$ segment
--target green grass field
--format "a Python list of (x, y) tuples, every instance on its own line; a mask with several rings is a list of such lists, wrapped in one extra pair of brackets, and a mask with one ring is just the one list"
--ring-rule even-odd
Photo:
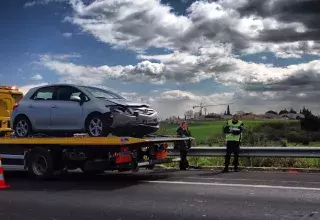
[[(222, 129), (225, 122), (226, 124), (226, 120), (215, 120), (211, 121), (205, 121), (189, 122), (189, 129), (192, 134), (192, 135), (198, 142), (205, 141), (214, 135), (222, 134)], [(160, 127), (160, 129), (157, 133), (172, 135), (174, 135), (178, 126), (179, 125), (175, 124), (162, 123)], [(257, 125), (258, 125), (265, 122), (272, 123), (279, 123), (279, 120), (243, 120), (245, 127), (245, 129), (250, 127), (253, 128)], [(296, 121), (286, 121), (282, 120), (281, 123), (291, 123)]]

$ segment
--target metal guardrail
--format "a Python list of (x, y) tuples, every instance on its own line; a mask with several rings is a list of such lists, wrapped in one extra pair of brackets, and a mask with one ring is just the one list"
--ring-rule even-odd
[[(282, 157), (303, 158), (320, 158), (320, 147), (240, 147), (240, 157)], [(203, 157), (221, 157), (225, 155), (226, 151), (226, 147), (191, 147), (188, 152), (188, 156)], [(169, 148), (168, 156), (178, 156), (181, 154), (177, 151), (174, 151), (173, 148)]]

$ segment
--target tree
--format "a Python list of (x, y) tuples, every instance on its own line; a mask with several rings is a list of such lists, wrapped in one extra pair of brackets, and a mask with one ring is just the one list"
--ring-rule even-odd
[(278, 113), (272, 110), (267, 111), (265, 114), (273, 114), (278, 115)]
[(311, 114), (310, 115), (306, 115), (304, 119), (303, 117), (300, 121), (301, 127), (302, 129), (310, 132), (311, 130), (312, 132), (319, 131), (320, 129), (320, 118)]
[(311, 110), (307, 109), (306, 109), (304, 106), (301, 112), (301, 114), (302, 114), (306, 117), (310, 115), (312, 115), (312, 114)]
[(185, 119), (191, 119), (193, 116), (193, 111), (191, 110), (187, 110), (189, 111), (186, 111), (184, 115), (185, 115)]
[(283, 111), (282, 109), (279, 113), (279, 115), (286, 114), (290, 113), (285, 109)]
[(230, 108), (228, 104), (227, 109), (227, 113), (225, 114), (230, 115), (231, 115)]
[(291, 108), (290, 111), (290, 113), (295, 114), (297, 114), (297, 112), (292, 109), (294, 108)]

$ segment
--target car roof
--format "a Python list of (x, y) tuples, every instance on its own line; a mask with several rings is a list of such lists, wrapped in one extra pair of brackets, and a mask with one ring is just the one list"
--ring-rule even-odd
[(31, 89), (36, 89), (48, 87), (55, 86), (69, 86), (80, 87), (95, 88), (103, 89), (108, 91), (110, 91), (104, 88), (101, 88), (97, 86), (89, 85), (76, 84), (64, 83), (54, 83), (52, 84), (47, 84), (34, 87)]
[(96, 86), (86, 85), (75, 84), (65, 83), (55, 83), (51, 84), (47, 84), (34, 87), (29, 90), (28, 93), (32, 92), (32, 93), (39, 89), (48, 87), (61, 86), (71, 86), (79, 88), (79, 87), (88, 88), (96, 88), (106, 90), (107, 92), (114, 93), (113, 91), (102, 88)]
[(70, 86), (79, 87), (80, 85), (75, 84), (61, 83), (55, 83), (53, 84), (47, 84), (39, 86), (33, 87), (33, 89), (37, 89), (42, 88), (56, 86)]

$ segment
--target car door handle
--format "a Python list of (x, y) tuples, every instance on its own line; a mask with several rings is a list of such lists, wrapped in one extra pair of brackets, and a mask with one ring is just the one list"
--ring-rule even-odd
[(57, 105), (53, 105), (52, 108), (58, 108), (58, 106)]
[(33, 108), (33, 106), (31, 105), (26, 106), (29, 108)]

